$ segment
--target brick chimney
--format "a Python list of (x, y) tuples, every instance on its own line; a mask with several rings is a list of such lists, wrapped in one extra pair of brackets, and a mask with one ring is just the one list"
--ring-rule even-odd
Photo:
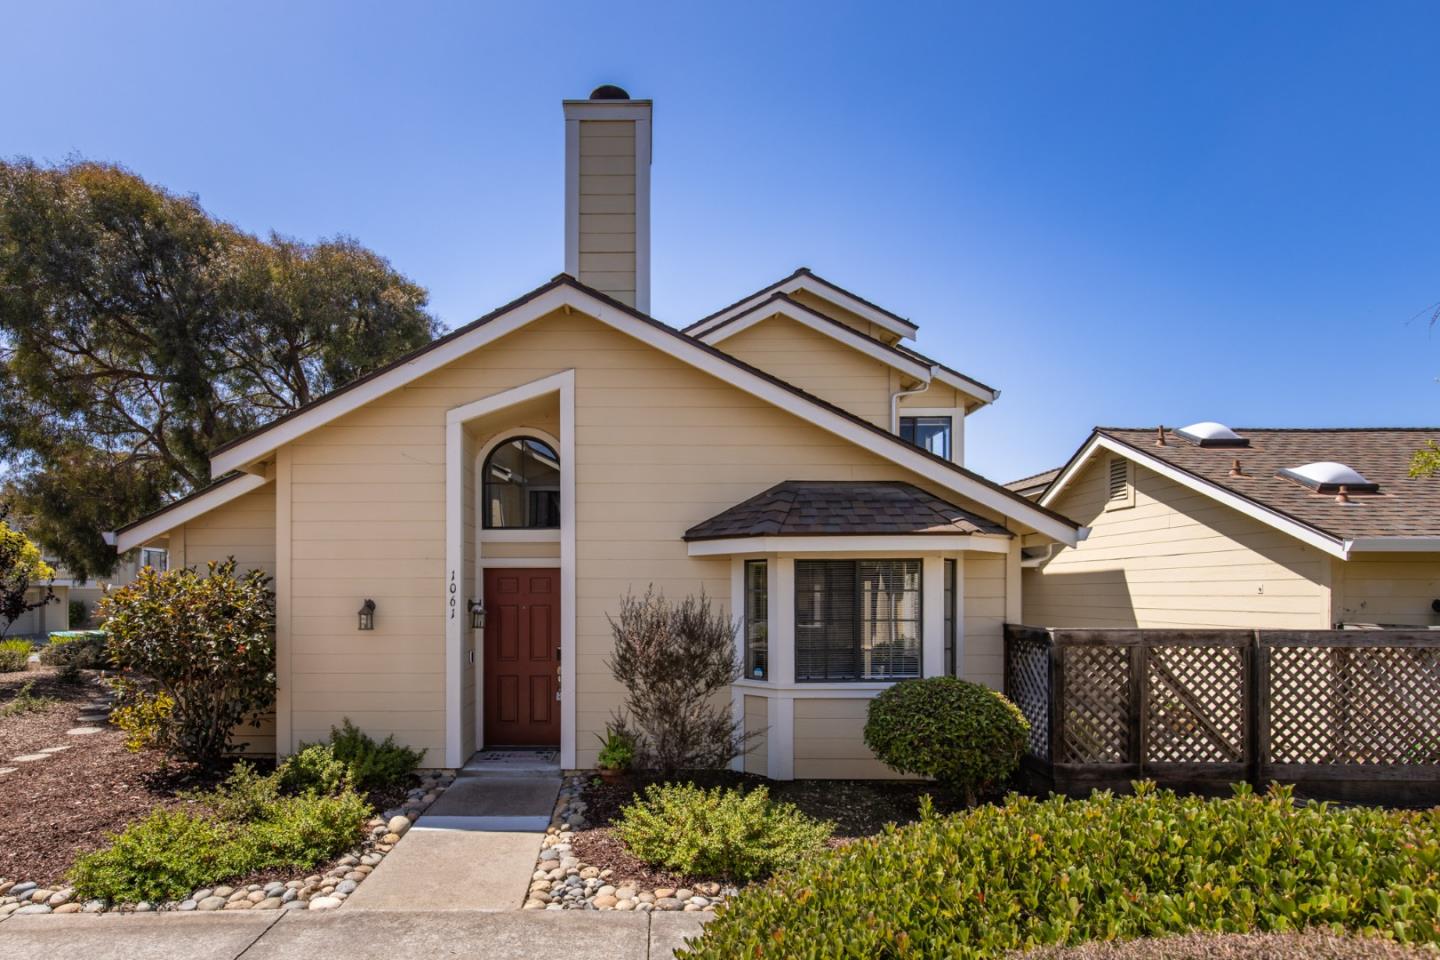
[(586, 100), (565, 100), (563, 105), (566, 123), (565, 202), (565, 273), (647, 314), (650, 309), (650, 185), (652, 100), (632, 100), (624, 90), (610, 84), (597, 87)]

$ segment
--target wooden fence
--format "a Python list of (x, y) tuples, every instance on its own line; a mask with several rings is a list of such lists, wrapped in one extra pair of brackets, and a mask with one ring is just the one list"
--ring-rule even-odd
[(1416, 631), (1069, 630), (1006, 625), (1004, 689), (1032, 724), (1025, 770), (1038, 787), (1079, 795), (1098, 787), (1122, 788), (1139, 777), (1206, 792), (1226, 790), (1233, 781), (1295, 783), (1297, 795), (1409, 805), (1440, 804), (1440, 633)]

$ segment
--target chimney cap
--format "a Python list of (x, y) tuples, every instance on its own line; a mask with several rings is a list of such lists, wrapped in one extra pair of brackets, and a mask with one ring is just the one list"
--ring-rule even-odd
[(609, 84), (602, 84), (594, 89), (589, 96), (589, 100), (627, 100), (631, 99), (627, 91), (617, 85)]

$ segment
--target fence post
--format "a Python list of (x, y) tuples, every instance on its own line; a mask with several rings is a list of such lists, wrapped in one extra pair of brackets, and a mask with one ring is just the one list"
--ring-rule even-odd
[(1263, 645), (1261, 631), (1253, 631), (1242, 659), (1245, 671), (1245, 755), (1248, 780), (1257, 791), (1261, 789), (1268, 750), (1268, 738), (1264, 717), (1268, 709), (1268, 651)]
[(1130, 708), (1128, 717), (1130, 762), (1135, 765), (1137, 779), (1144, 776), (1146, 730), (1145, 718), (1147, 710), (1146, 679), (1148, 647), (1145, 635), (1142, 631), (1137, 637), (1137, 643), (1131, 648), (1129, 660), (1129, 700)]
[(1049, 678), (1050, 682), (1049, 727), (1049, 760), (1052, 767), (1063, 758), (1064, 714), (1064, 672), (1062, 643), (1054, 630), (1047, 631), (1049, 642)]

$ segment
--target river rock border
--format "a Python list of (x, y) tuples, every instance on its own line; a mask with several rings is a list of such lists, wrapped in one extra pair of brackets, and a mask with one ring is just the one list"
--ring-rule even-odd
[(713, 882), (695, 884), (694, 888), (646, 888), (637, 881), (615, 877), (613, 870), (585, 864), (574, 853), (572, 843), (575, 831), (586, 828), (584, 790), (588, 775), (575, 775), (566, 778), (562, 785), (522, 910), (672, 911), (711, 912), (736, 893), (736, 888)]
[(156, 903), (112, 904), (101, 900), (75, 901), (73, 887), (43, 887), (32, 881), (11, 881), (0, 877), (0, 919), (10, 915), (82, 913), (141, 913), (235, 910), (330, 910), (340, 907), (411, 828), (412, 824), (456, 778), (454, 772), (430, 771), (420, 774), (422, 785), (409, 791), (403, 804), (367, 821), (367, 838), (326, 872), (293, 879), (238, 887), (224, 885), (196, 890), (186, 900)]

